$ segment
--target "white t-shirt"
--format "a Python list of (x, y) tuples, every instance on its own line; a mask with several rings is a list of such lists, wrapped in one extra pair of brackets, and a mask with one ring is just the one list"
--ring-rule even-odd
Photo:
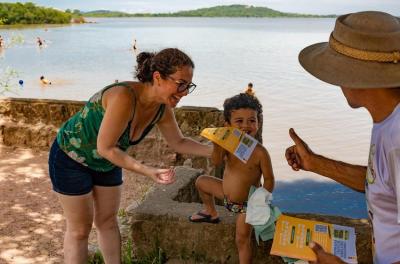
[(400, 103), (391, 114), (382, 122), (373, 124), (371, 143), (366, 181), (366, 194), (369, 217), (372, 222), (374, 239), (374, 263), (387, 264), (400, 261)]

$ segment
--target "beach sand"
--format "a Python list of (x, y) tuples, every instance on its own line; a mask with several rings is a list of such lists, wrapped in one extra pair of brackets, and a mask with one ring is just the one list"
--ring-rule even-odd
[[(63, 233), (65, 229), (65, 222), (62, 214), (62, 210), (57, 200), (56, 194), (51, 189), (51, 183), (48, 176), (47, 151), (40, 151), (23, 148), (7, 147), (0, 144), (0, 264), (7, 263), (7, 264), (38, 263), (44, 264), (62, 263), (62, 255)], [(153, 183), (150, 179), (133, 173), (124, 171), (124, 181), (122, 199), (120, 208), (125, 208), (135, 201), (140, 201), (144, 194)], [(90, 243), (96, 243), (95, 232), (91, 232)]]

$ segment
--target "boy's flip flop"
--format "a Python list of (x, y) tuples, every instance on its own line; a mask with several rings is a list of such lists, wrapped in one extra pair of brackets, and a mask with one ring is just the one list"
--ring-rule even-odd
[(192, 219), (192, 216), (189, 216), (188, 218), (190, 222), (200, 223), (202, 222), (207, 223), (211, 223), (216, 224), (220, 222), (220, 221), (219, 217), (215, 218), (212, 218), (212, 216), (201, 212), (199, 211), (194, 215), (201, 216), (201, 218)]

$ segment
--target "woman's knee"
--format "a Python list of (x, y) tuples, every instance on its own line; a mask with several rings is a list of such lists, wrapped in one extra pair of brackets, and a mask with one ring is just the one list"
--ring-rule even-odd
[(96, 228), (100, 230), (113, 229), (117, 227), (118, 227), (118, 223), (117, 214), (111, 214), (106, 216), (99, 214), (100, 215), (95, 215), (94, 222)]
[(67, 234), (71, 237), (76, 240), (87, 240), (89, 236), (91, 230), (92, 224), (73, 225), (72, 226), (67, 224)]

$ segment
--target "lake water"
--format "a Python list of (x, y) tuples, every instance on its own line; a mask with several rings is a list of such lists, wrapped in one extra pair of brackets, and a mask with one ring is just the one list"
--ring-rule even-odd
[[(339, 88), (322, 82), (308, 74), (298, 63), (297, 56), (300, 50), (309, 44), (327, 41), (334, 24), (334, 19), (277, 18), (273, 19), (239, 18), (123, 18), (119, 19), (96, 19), (96, 23), (66, 26), (13, 28), (0, 28), (0, 34), (6, 41), (21, 36), (26, 42), (3, 50), (0, 59), (0, 72), (10, 67), (18, 71), (19, 77), (11, 82), (17, 87), (19, 78), (25, 83), (14, 97), (48, 98), (78, 100), (86, 100), (95, 92), (115, 80), (133, 80), (135, 59), (131, 46), (135, 37), (139, 51), (154, 51), (168, 47), (177, 47), (188, 53), (193, 59), (196, 65), (193, 81), (199, 86), (193, 93), (182, 100), (180, 105), (211, 106), (221, 108), (224, 99), (244, 90), (248, 82), (253, 82), (257, 94), (264, 107), (264, 121), (263, 132), (264, 144), (270, 152), (277, 181), (274, 202), (284, 210), (295, 212), (315, 212), (355, 217), (366, 217), (364, 196), (325, 178), (308, 172), (292, 172), (284, 160), (284, 150), (292, 143), (288, 135), (288, 129), (293, 126), (315, 152), (331, 157), (357, 164), (366, 164), (372, 123), (365, 109), (352, 110), (347, 104)], [(53, 82), (52, 86), (42, 87), (38, 80), (42, 74)], [(35, 41), (38, 36), (45, 40), (45, 48), (38, 48)]]

